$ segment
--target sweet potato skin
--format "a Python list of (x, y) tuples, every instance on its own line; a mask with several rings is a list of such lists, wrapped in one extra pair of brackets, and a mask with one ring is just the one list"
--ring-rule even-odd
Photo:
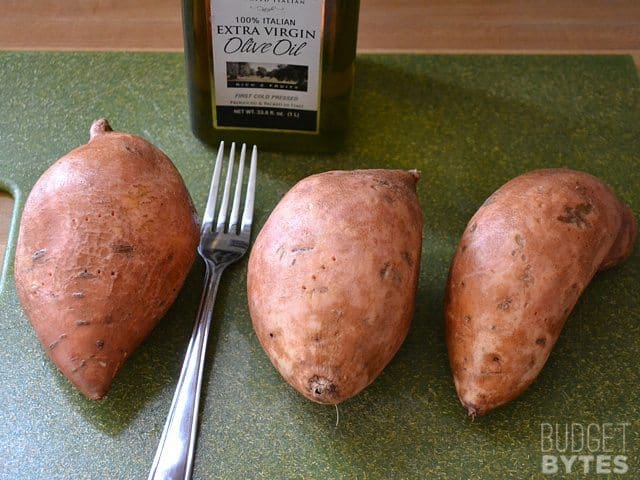
[(458, 245), (450, 268), (445, 305), (446, 338), (450, 361), (458, 396), (470, 415), (481, 415), (519, 396), (536, 378), (546, 362), (567, 318), (583, 291), (597, 271), (620, 264), (632, 253), (637, 235), (637, 223), (633, 214), (602, 181), (586, 173), (565, 169), (547, 169), (526, 173), (508, 182), (491, 195), (469, 222)]
[(407, 334), (414, 310), (420, 260), (422, 220), (420, 207), (415, 192), (417, 173), (394, 170), (362, 170), (358, 171), (334, 171), (307, 177), (292, 188), (275, 208), (256, 239), (248, 265), (248, 300), (255, 333), (271, 361), (285, 379), (301, 394), (318, 403), (337, 404), (357, 394), (376, 378), (398, 350)]
[(61, 371), (83, 394), (92, 399), (102, 398), (130, 353), (141, 343), (174, 301), (194, 260), (199, 236), (197, 216), (184, 182), (172, 163), (164, 154), (140, 137), (111, 131), (106, 121), (96, 121), (92, 128), (90, 142), (72, 151), (53, 164), (35, 184), (26, 202), (21, 221), (15, 260), (15, 279), (20, 301), (46, 352)]

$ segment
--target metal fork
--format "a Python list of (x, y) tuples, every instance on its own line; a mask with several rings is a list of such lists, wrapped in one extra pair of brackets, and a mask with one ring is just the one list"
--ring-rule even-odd
[(224, 154), (224, 142), (220, 142), (202, 225), (200, 242), (198, 252), (206, 264), (205, 283), (195, 324), (171, 406), (149, 476), (148, 480), (173, 479), (191, 479), (197, 430), (199, 403), (206, 346), (214, 303), (221, 275), (226, 267), (241, 258), (249, 248), (255, 194), (257, 161), (257, 146), (253, 147), (243, 213), (239, 224), (239, 210), (247, 145), (242, 144), (235, 189), (230, 216), (227, 218), (230, 191), (235, 153), (235, 142), (231, 145), (229, 160), (220, 207), (216, 219), (215, 212)]

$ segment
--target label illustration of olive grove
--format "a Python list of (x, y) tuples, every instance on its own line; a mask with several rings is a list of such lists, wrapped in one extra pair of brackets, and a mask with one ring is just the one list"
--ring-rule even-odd
[(306, 92), (308, 87), (308, 67), (299, 65), (261, 63), (239, 62), (226, 62), (227, 84), (227, 88), (257, 88), (287, 90), (300, 91)]

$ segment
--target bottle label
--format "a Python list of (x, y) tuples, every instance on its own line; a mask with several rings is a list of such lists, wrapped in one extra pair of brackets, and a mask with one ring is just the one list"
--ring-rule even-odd
[(213, 65), (212, 90), (213, 106), (213, 120), (215, 128), (240, 128), (318, 133), (319, 127), (319, 118), (324, 0), (211, 0), (211, 18)]

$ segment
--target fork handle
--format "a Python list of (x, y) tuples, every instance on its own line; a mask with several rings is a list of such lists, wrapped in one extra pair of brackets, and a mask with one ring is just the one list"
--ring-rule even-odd
[(148, 480), (187, 480), (191, 478), (195, 443), (197, 433), (199, 404), (205, 353), (215, 299), (222, 271), (214, 267), (212, 263), (206, 261), (205, 283), (194, 329), (189, 343), (176, 389)]

